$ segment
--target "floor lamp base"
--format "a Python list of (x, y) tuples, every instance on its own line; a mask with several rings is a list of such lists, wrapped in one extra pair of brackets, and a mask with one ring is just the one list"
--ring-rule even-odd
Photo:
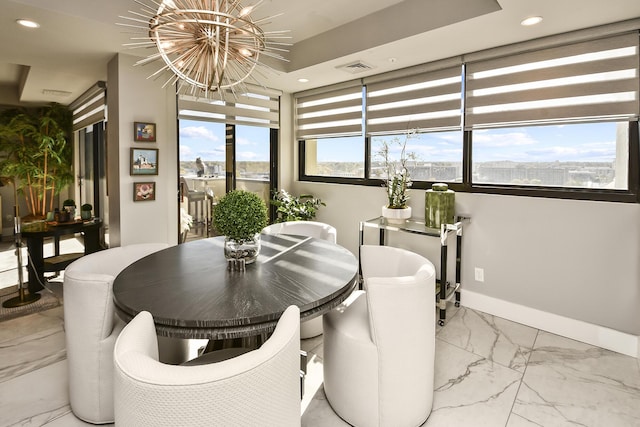
[(36, 293), (34, 294), (25, 294), (24, 289), (20, 289), (20, 295), (5, 301), (2, 305), (5, 308), (12, 308), (19, 307), (30, 304), (37, 301), (41, 298), (41, 295)]

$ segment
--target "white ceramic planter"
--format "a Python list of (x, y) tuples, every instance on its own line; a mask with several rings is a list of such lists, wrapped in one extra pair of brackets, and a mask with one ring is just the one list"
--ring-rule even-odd
[(391, 209), (384, 206), (382, 208), (382, 216), (387, 219), (388, 222), (397, 224), (402, 223), (406, 220), (410, 218), (412, 213), (411, 206), (403, 209)]

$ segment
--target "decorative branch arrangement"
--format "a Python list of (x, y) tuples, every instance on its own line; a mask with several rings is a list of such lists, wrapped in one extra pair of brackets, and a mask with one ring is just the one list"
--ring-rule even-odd
[[(408, 166), (410, 161), (416, 161), (417, 157), (416, 153), (406, 151), (408, 140), (416, 131), (408, 131), (403, 141), (396, 137), (390, 141), (383, 141), (381, 149), (375, 154), (383, 161), (385, 168), (385, 183), (382, 185), (386, 187), (387, 198), (388, 200), (387, 208), (394, 209), (406, 209), (409, 198), (409, 189), (412, 184), (410, 176), (410, 171)], [(400, 147), (400, 155), (399, 159), (392, 158), (392, 151), (394, 146)]]

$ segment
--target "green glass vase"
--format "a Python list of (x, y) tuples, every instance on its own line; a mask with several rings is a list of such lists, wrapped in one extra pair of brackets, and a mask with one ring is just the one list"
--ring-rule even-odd
[(431, 189), (426, 191), (425, 198), (425, 223), (427, 227), (440, 229), (441, 224), (453, 224), (455, 213), (455, 191), (448, 189), (448, 184), (442, 183), (434, 183)]

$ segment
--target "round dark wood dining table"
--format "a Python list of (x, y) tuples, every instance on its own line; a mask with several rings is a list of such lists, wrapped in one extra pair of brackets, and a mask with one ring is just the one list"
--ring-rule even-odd
[(127, 322), (141, 311), (149, 311), (153, 316), (158, 335), (179, 338), (203, 338), (217, 340), (255, 336), (272, 332), (280, 316), (289, 305), (297, 305), (301, 312), (301, 319), (319, 316), (335, 307), (347, 298), (356, 286), (358, 274), (358, 260), (353, 254), (342, 246), (315, 238), (281, 234), (268, 235), (262, 234), (259, 257), (243, 271), (229, 270), (223, 252), (224, 236), (193, 241), (168, 248), (147, 256), (131, 264), (116, 277), (113, 286), (114, 301), (117, 314)]

